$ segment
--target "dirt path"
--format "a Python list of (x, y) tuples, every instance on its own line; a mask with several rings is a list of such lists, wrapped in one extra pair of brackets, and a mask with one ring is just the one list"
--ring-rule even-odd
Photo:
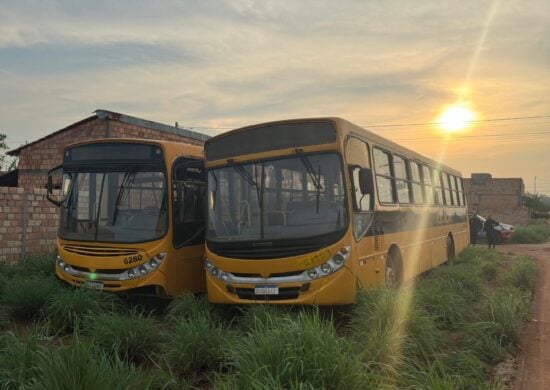
[(522, 331), (520, 344), (521, 350), (517, 360), (518, 364), (518, 370), (515, 377), (513, 389), (524, 390), (550, 389), (550, 243), (536, 245), (505, 245), (498, 247), (498, 250), (505, 253), (524, 254), (531, 256), (537, 261), (538, 270), (535, 287), (534, 299), (530, 307), (529, 321)]

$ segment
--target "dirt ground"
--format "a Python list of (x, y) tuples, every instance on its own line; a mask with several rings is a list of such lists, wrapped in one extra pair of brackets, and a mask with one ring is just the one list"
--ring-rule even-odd
[(550, 243), (534, 245), (507, 245), (497, 246), (498, 250), (504, 253), (523, 254), (531, 256), (537, 261), (538, 271), (536, 280), (534, 298), (530, 308), (529, 321), (524, 328), (521, 335), (520, 352), (516, 359), (517, 363), (517, 371), (514, 376), (513, 389), (524, 390), (550, 389)]

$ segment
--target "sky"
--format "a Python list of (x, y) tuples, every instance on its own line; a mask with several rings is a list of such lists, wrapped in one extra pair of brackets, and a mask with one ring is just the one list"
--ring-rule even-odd
[[(537, 176), (537, 192), (550, 194), (550, 0), (503, 0), (417, 1), (401, 0), (341, 1), (232, 0), (160, 1), (68, 0), (50, 1), (0, 0), (0, 133), (7, 134), (8, 147), (15, 148), (91, 115), (95, 109), (105, 109), (159, 122), (183, 126), (212, 135), (238, 127), (272, 120), (326, 116), (342, 117), (430, 157), (441, 159), (467, 177), (473, 172), (489, 172), (495, 177), (523, 177), (528, 191), (533, 192)], [(448, 135), (435, 123), (444, 108), (459, 102), (476, 113), (468, 128)]]

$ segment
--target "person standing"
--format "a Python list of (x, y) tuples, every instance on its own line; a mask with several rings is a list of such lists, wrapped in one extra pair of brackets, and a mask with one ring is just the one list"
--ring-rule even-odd
[(480, 228), (480, 221), (476, 213), (470, 217), (469, 221), (470, 233), (470, 241), (471, 245), (475, 246), (476, 244), (477, 238)]
[(495, 226), (499, 224), (494, 219), (493, 220), (491, 215), (488, 215), (488, 216), (485, 222), (484, 228), (486, 233), (488, 244), (489, 249), (495, 249), (496, 240), (496, 236), (497, 232), (496, 233)]

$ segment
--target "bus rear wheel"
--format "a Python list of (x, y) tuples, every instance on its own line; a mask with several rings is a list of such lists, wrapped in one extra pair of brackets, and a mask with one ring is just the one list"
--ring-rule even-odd
[(447, 238), (447, 263), (450, 265), (454, 264), (455, 258), (456, 257), (455, 253), (455, 249), (454, 242), (451, 236), (449, 235)]

